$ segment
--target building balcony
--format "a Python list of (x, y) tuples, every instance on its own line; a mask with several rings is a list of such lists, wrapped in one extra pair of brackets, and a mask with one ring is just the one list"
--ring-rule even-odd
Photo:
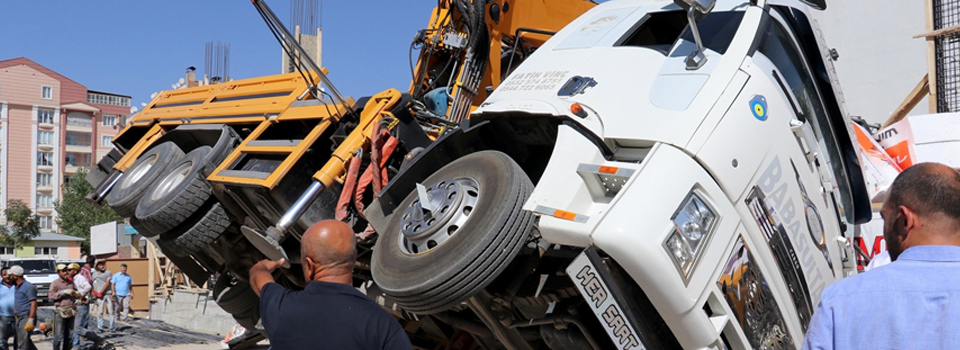
[(54, 208), (50, 207), (38, 207), (36, 210), (37, 214), (42, 214), (44, 215), (53, 214), (54, 210)]
[(67, 132), (68, 131), (90, 132), (92, 132), (92, 126), (90, 125), (81, 125), (73, 123), (68, 123), (66, 127)]
[(43, 130), (53, 130), (55, 129), (55, 125), (51, 123), (46, 123), (40, 122), (42, 123), (38, 123), (38, 129)]
[(52, 173), (54, 170), (54, 166), (52, 165), (38, 165), (37, 167), (37, 171), (43, 173)]
[(51, 144), (38, 144), (37, 146), (39, 151), (52, 151), (54, 150), (54, 146)]
[(54, 189), (52, 185), (39, 185), (38, 183), (37, 188), (37, 192), (40, 193), (48, 194), (49, 193), (53, 193)]
[(65, 167), (64, 171), (65, 175), (75, 175), (80, 169), (84, 168), (83, 166), (79, 166), (67, 164)]
[(65, 148), (67, 153), (68, 152), (90, 153), (92, 151), (92, 147), (89, 145), (72, 145), (68, 144)]

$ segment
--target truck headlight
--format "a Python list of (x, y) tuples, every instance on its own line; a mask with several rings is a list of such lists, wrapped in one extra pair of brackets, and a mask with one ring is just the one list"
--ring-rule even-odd
[(697, 259), (713, 231), (717, 218), (715, 213), (698, 194), (691, 192), (685, 199), (672, 218), (675, 228), (664, 243), (664, 247), (672, 258), (685, 281), (689, 276)]

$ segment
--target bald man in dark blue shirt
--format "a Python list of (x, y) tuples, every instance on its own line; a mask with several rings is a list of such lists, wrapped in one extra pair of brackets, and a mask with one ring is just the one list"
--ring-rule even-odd
[(273, 349), (412, 349), (410, 340), (395, 318), (352, 286), (352, 275), (356, 257), (354, 232), (345, 223), (334, 220), (325, 220), (312, 225), (301, 238), (301, 262), (305, 278), (309, 283), (303, 291), (289, 290), (275, 283), (271, 272), (284, 264), (284, 260), (277, 261), (263, 260), (252, 267), (249, 274), (251, 286), (260, 297), (260, 315)]

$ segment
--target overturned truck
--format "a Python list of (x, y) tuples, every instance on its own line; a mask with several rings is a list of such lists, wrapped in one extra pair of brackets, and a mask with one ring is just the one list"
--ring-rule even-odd
[[(248, 326), (256, 323), (256, 298), (243, 283), (248, 266), (265, 257), (299, 261), (298, 233), (317, 220), (339, 216), (360, 232), (355, 284), (401, 320), (417, 348), (601, 349), (686, 348), (798, 348), (824, 286), (855, 271), (855, 260), (846, 239), (856, 225), (870, 219), (870, 208), (849, 123), (833, 73), (832, 59), (809, 12), (826, 7), (821, 1), (694, 1), (658, 2), (625, 0), (604, 3), (586, 12), (535, 49), (487, 56), (512, 70), (513, 56), (524, 60), (485, 99), (472, 89), (479, 106), (458, 124), (435, 122), (449, 115), (453, 100), (415, 98), (422, 103), (403, 102), (404, 94), (388, 91), (353, 104), (324, 103), (290, 87), (306, 76), (279, 76), (276, 81), (239, 81), (213, 95), (191, 90), (166, 92), (114, 141), (128, 156), (103, 159), (94, 198), (121, 209), (193, 279), (218, 275), (214, 290), (219, 304)], [(338, 154), (351, 132), (366, 125), (334, 116), (380, 114), (362, 145)], [(214, 108), (248, 124), (205, 123), (194, 111)], [(374, 191), (358, 191), (348, 161), (368, 168)], [(295, 289), (304, 281), (297, 265), (276, 272), (279, 282)], [(485, 16), (506, 14), (513, 1), (483, 3)], [(331, 148), (343, 171), (316, 172), (330, 164)], [(397, 150), (382, 157), (389, 135), (398, 140)], [(288, 102), (275, 113), (254, 109)], [(316, 174), (337, 174), (327, 180)]]

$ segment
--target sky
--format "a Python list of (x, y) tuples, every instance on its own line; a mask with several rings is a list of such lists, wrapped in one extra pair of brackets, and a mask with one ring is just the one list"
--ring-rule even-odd
[[(0, 60), (26, 57), (94, 90), (132, 96), (131, 105), (138, 107), (149, 100), (152, 93), (171, 88), (185, 73), (187, 67), (194, 66), (200, 78), (204, 69), (206, 42), (219, 41), (230, 45), (230, 78), (240, 79), (280, 73), (282, 50), (249, 0), (89, 1), (35, 1), (3, 1), (0, 5)], [(322, 9), (319, 21), (323, 30), (323, 50), (322, 65), (329, 70), (329, 78), (342, 94), (355, 97), (371, 95), (389, 88), (407, 90), (411, 76), (408, 57), (410, 44), (417, 30), (427, 26), (435, 1), (383, 0), (320, 0)], [(274, 13), (289, 27), (291, 0), (266, 0)]]

